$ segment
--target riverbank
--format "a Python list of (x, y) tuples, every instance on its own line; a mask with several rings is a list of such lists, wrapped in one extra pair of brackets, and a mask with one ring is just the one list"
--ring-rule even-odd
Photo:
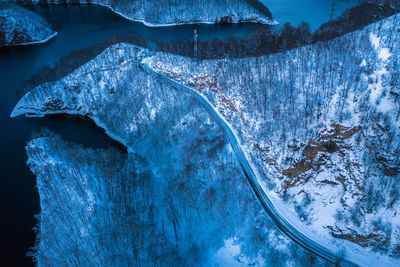
[[(267, 8), (260, 1), (255, 1), (265, 9), (258, 9), (253, 7), (249, 0), (235, 0), (230, 2), (222, 1), (210, 0), (202, 2), (193, 2), (187, 3), (183, 1), (178, 5), (167, 0), (159, 1), (137, 1), (125, 2), (110, 0), (96, 0), (94, 1), (64, 1), (48, 2), (48, 4), (94, 4), (103, 6), (128, 20), (142, 23), (149, 27), (160, 27), (175, 26), (191, 24), (207, 24), (230, 23), (241, 23), (248, 22), (266, 24), (276, 24)], [(34, 5), (38, 3), (32, 1), (18, 1), (14, 1), (26, 5)], [(46, 0), (40, 3), (45, 4)]]

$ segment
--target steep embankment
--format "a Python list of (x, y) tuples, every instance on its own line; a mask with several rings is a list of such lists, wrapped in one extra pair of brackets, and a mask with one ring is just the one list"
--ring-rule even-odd
[(190, 59), (161, 53), (144, 60), (152, 69), (178, 82), (191, 87), (203, 95), (233, 127), (248, 158), (256, 168), (266, 187), (269, 195), (274, 197), (276, 203), (282, 205), (281, 210), (291, 210), (287, 216), (297, 215), (290, 220), (300, 229), (305, 228), (327, 238), (342, 239), (357, 245), (346, 244), (353, 249), (385, 255), (397, 260), (400, 254), (400, 230), (399, 199), (400, 191), (397, 186), (400, 176), (400, 102), (399, 63), (400, 41), (399, 14), (355, 32), (325, 43), (321, 43), (269, 56), (234, 60), (216, 60), (194, 61)]
[(26, 45), (45, 42), (54, 37), (57, 33), (51, 29), (45, 20), (36, 14), (30, 11), (13, 4), (8, 4), (0, 3), (0, 46), (5, 46)]
[[(115, 12), (130, 20), (141, 22), (149, 26), (167, 26), (183, 24), (202, 23), (227, 23), (250, 22), (267, 24), (271, 24), (275, 23), (267, 7), (257, 0), (235, 0), (231, 1), (223, 0), (212, 0), (202, 1), (198, 0), (192, 1), (166, 0), (127, 0), (123, 1), (111, 0), (98, 0), (88, 1), (64, 0), (62, 1), (39, 1), (42, 3), (77, 3), (86, 4), (90, 3), (103, 5), (111, 9)], [(34, 4), (39, 3), (36, 1), (15, 0), (22, 4)]]
[(83, 262), (89, 266), (120, 266), (143, 265), (169, 266), (254, 265), (319, 266), (325, 263), (305, 253), (276, 230), (262, 209), (247, 183), (230, 145), (218, 124), (190, 94), (179, 91), (141, 68), (141, 60), (152, 55), (149, 51), (131, 45), (121, 44), (109, 48), (96, 58), (57, 82), (45, 84), (34, 89), (21, 100), (13, 112), (13, 116), (24, 114), (38, 116), (54, 113), (77, 114), (91, 118), (112, 137), (129, 147), (127, 155), (115, 150), (94, 150), (67, 143), (54, 135), (46, 135), (33, 139), (27, 146), (28, 164), (37, 177), (38, 188), (41, 201), (40, 229), (39, 240), (35, 255), (40, 265), (79, 265)]

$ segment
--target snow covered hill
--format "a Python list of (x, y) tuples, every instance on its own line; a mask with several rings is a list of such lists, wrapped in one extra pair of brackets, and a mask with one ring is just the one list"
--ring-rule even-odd
[(0, 46), (26, 45), (29, 44), (46, 42), (57, 34), (56, 32), (51, 29), (46, 21), (35, 13), (13, 4), (8, 4), (0, 3)]
[(254, 195), (221, 128), (194, 98), (175, 89), (142, 69), (140, 63), (142, 59), (151, 55), (149, 51), (130, 45), (120, 44), (109, 48), (96, 58), (59, 81), (38, 87), (22, 99), (13, 115), (24, 113), (37, 116), (53, 113), (79, 114), (91, 118), (112, 137), (127, 146), (127, 153), (112, 149), (96, 150), (69, 143), (52, 134), (44, 134), (31, 140), (26, 147), (29, 167), (37, 177), (41, 206), (38, 241), (35, 256), (40, 266), (54, 265), (115, 266), (241, 266), (245, 265), (290, 266), (323, 266), (324, 262), (300, 249), (276, 230)]
[(300, 227), (310, 229), (322, 237), (347, 240), (363, 248), (396, 258), (400, 257), (400, 204), (399, 200), (400, 190), (398, 186), (400, 175), (400, 83), (399, 63), (400, 41), (399, 14), (326, 43), (321, 43), (282, 53), (256, 58), (197, 61), (168, 54), (159, 54), (144, 60), (151, 68), (179, 82), (195, 88), (211, 102), (234, 128), (241, 139), (242, 146), (246, 148), (249, 158), (257, 169), (270, 193), (282, 206), (282, 210), (288, 209), (298, 217), (293, 220)]
[(257, 0), (208, 0), (206, 1), (198, 0), (187, 1), (177, 0), (95, 0), (91, 1), (63, 0), (40, 1), (36, 0), (10, 0), (22, 4), (53, 3), (51, 4), (66, 3), (77, 3), (86, 4), (91, 3), (103, 5), (130, 20), (142, 22), (148, 26), (166, 26), (183, 24), (202, 23), (227, 23), (250, 22), (268, 24), (275, 24), (267, 7)]

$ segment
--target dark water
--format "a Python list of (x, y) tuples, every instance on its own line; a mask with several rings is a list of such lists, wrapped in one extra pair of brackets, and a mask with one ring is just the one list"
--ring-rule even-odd
[[(62, 57), (68, 55), (73, 51), (88, 47), (112, 38), (114, 34), (124, 35), (129, 32), (146, 40), (151, 44), (156, 39), (167, 41), (193, 38), (193, 28), (197, 28), (200, 40), (229, 37), (242, 37), (256, 26), (251, 24), (180, 26), (176, 27), (149, 28), (140, 23), (133, 23), (122, 18), (102, 6), (88, 5), (77, 6), (73, 5), (30, 6), (30, 9), (44, 17), (58, 33), (57, 37), (44, 44), (25, 47), (0, 49), (0, 118), (1, 132), (0, 151), (1, 155), (0, 166), (1, 171), (0, 184), (0, 204), (2, 215), (0, 219), (0, 266), (29, 266), (33, 264), (26, 254), (34, 244), (35, 236), (32, 230), (35, 224), (34, 215), (40, 212), (39, 198), (35, 185), (35, 178), (26, 165), (27, 158), (24, 147), (34, 133), (46, 128), (59, 134), (65, 139), (89, 147), (98, 148), (112, 146), (125, 149), (107, 137), (102, 129), (98, 128), (89, 120), (71, 116), (53, 116), (35, 119), (20, 117), (11, 119), (9, 115), (21, 95), (17, 94), (23, 82), (39, 72), (44, 66), (52, 66)], [(291, 21), (290, 13), (286, 16), (287, 21)]]
[(277, 21), (282, 24), (289, 22), (293, 25), (296, 26), (303, 22), (308, 22), (313, 31), (317, 29), (322, 24), (329, 21), (333, 1), (335, 5), (333, 14), (333, 18), (335, 18), (343, 13), (347, 9), (360, 4), (363, 0), (259, 0), (267, 6)]

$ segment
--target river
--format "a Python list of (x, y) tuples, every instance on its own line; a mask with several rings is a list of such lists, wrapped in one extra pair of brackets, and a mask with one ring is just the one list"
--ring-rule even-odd
[[(256, 26), (251, 24), (181, 26), (173, 27), (149, 28), (140, 23), (134, 23), (120, 17), (104, 7), (93, 5), (45, 5), (28, 7), (45, 18), (58, 33), (55, 38), (44, 44), (23, 47), (5, 48), (0, 49), (0, 122), (2, 126), (2, 140), (0, 144), (1, 158), (0, 167), (2, 171), (0, 179), (0, 201), (3, 215), (0, 224), (1, 229), (0, 236), (1, 244), (0, 251), (7, 252), (1, 259), (16, 266), (29, 266), (33, 265), (30, 258), (26, 257), (26, 252), (34, 245), (35, 235), (32, 229), (36, 223), (34, 217), (40, 211), (39, 198), (36, 188), (35, 178), (26, 165), (27, 158), (24, 147), (34, 132), (39, 132), (42, 128), (47, 128), (61, 135), (66, 140), (96, 148), (112, 146), (124, 149), (122, 146), (108, 138), (102, 129), (98, 128), (90, 120), (68, 116), (53, 116), (37, 119), (28, 119), (21, 117), (11, 119), (9, 116), (14, 106), (21, 96), (19, 90), (24, 82), (39, 72), (44, 66), (52, 66), (64, 56), (69, 55), (72, 51), (86, 48), (101, 42), (111, 39), (114, 34), (124, 35), (130, 32), (152, 44), (158, 39), (167, 42), (193, 38), (193, 28), (197, 28), (200, 40), (210, 40), (215, 38), (234, 37), (242, 37)], [(265, 0), (275, 18), (282, 22), (291, 22), (295, 25), (311, 16), (298, 13), (300, 5), (305, 12), (315, 12), (313, 2), (324, 3), (317, 5), (320, 12), (317, 20), (313, 15), (311, 25), (313, 30), (328, 19), (330, 1), (308, 0), (304, 1), (284, 0)], [(346, 2), (342, 10), (355, 3)]]

